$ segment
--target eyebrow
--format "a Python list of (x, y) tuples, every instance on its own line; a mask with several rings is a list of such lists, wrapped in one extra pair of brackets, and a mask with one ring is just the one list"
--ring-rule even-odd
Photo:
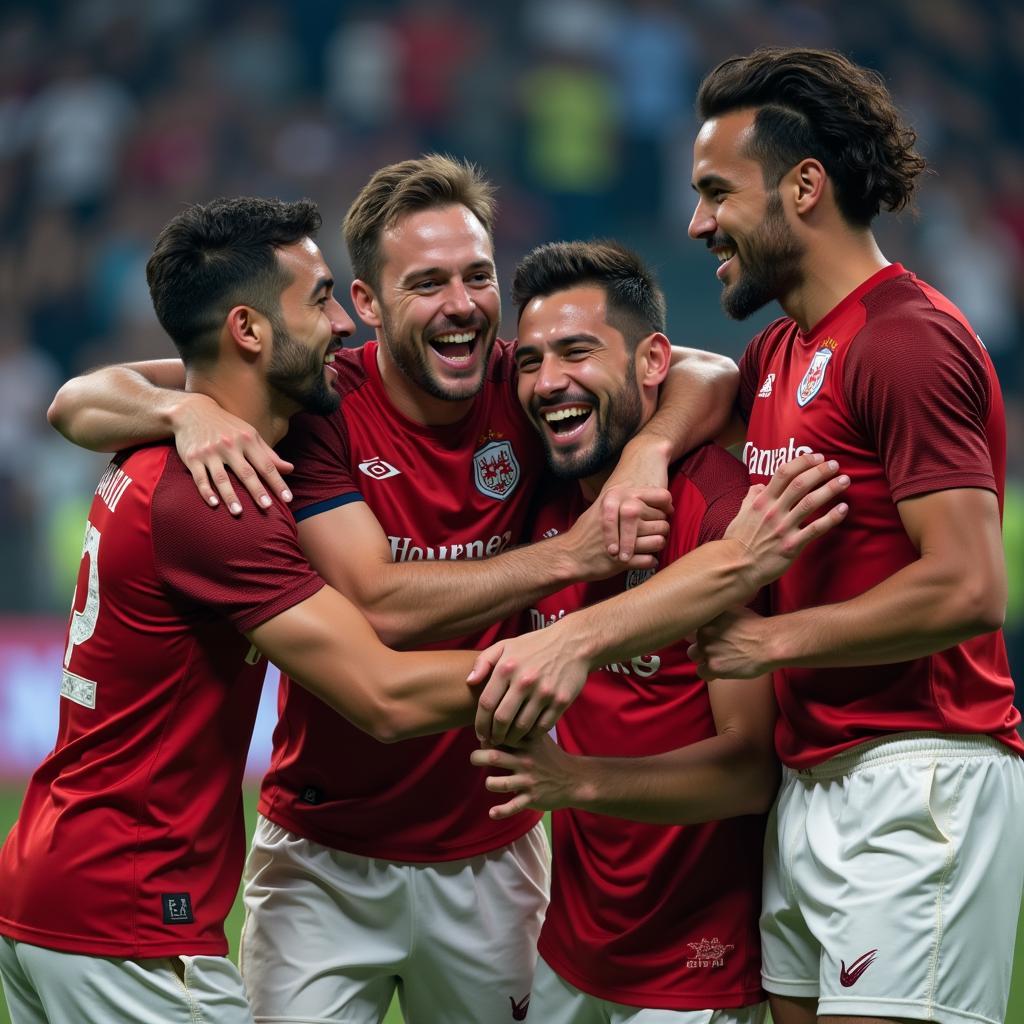
[(335, 282), (333, 278), (325, 277), (318, 279), (308, 298), (312, 299), (318, 296), (321, 292), (325, 290), (329, 293), (333, 288)]
[(732, 187), (732, 183), (726, 179), (718, 175), (712, 174), (702, 176), (696, 183), (691, 183), (691, 187), (696, 191), (700, 192), (717, 185), (717, 186)]
[[(431, 267), (419, 268), (407, 272), (399, 281), (399, 287), (404, 286), (417, 278), (438, 275), (447, 275), (448, 270), (440, 265)], [(470, 272), (481, 269), (485, 269), (493, 273), (495, 272), (495, 263), (489, 259), (481, 259), (471, 263), (465, 268), (465, 272)]]

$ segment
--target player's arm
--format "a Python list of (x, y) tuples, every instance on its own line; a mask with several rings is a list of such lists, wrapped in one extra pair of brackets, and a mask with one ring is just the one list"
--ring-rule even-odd
[(673, 346), (671, 368), (661, 388), (657, 411), (624, 447), (615, 470), (607, 482), (600, 497), (604, 533), (609, 552), (627, 561), (633, 552), (642, 505), (635, 498), (636, 488), (666, 488), (668, 465), (699, 445), (713, 439), (727, 428), (731, 420), (739, 383), (739, 372), (735, 363), (727, 357), (696, 349)]
[(282, 671), (380, 742), (390, 742), (470, 724), (476, 706), (475, 691), (465, 680), (474, 652), (395, 652), (382, 644), (367, 621), (348, 600), (328, 586), (246, 633), (254, 645)]
[(266, 487), (288, 502), (292, 496), (280, 475), (294, 468), (278, 456), (251, 425), (225, 411), (206, 395), (184, 391), (185, 371), (180, 360), (169, 359), (108, 366), (71, 379), (59, 389), (46, 414), (51, 425), (73, 443), (95, 451), (114, 451), (173, 435), (178, 451), (205, 501), (214, 506), (222, 500), (233, 514), (240, 514), (241, 507), (228, 472), (228, 468), (258, 503), (267, 508), (271, 502)]
[(717, 735), (666, 753), (635, 758), (568, 755), (544, 733), (531, 737), (523, 747), (514, 751), (487, 749), (472, 752), (471, 761), (480, 767), (501, 769), (503, 773), (489, 776), (485, 783), (490, 792), (515, 795), (506, 803), (491, 809), (491, 818), (504, 819), (526, 809), (549, 810), (570, 807), (624, 819), (659, 824), (687, 824), (767, 811), (778, 786), (778, 767), (773, 748), (773, 730), (776, 712), (770, 677), (764, 676), (752, 681), (717, 680), (707, 685)]
[(1001, 627), (1006, 606), (1007, 582), (996, 494), (980, 488), (960, 488), (930, 493), (898, 502), (897, 509), (908, 536), (920, 557), (879, 584), (847, 601), (763, 619), (750, 613), (731, 613), (699, 630), (694, 656), (704, 675), (757, 675), (783, 666), (842, 667), (900, 662), (929, 655)]
[(496, 644), (480, 654), (473, 668), (472, 682), (490, 676), (478, 702), (477, 735), (496, 744), (518, 741), (532, 729), (549, 730), (573, 701), (593, 668), (675, 643), (728, 608), (746, 603), (761, 587), (780, 576), (806, 545), (842, 521), (847, 509), (839, 503), (817, 518), (817, 513), (834, 502), (850, 483), (834, 462), (823, 462), (819, 454), (798, 457), (780, 468), (767, 486), (753, 486), (723, 539), (704, 544), (670, 564), (640, 586), (566, 616), (548, 628)]
[[(395, 646), (409, 646), (471, 633), (504, 619), (543, 596), (577, 580), (603, 578), (621, 569), (621, 564), (606, 553), (596, 508), (578, 521), (570, 531), (552, 538), (477, 560), (395, 561), (388, 537), (365, 501), (355, 501), (303, 519), (300, 511), (299, 539), (307, 558), (321, 576), (358, 606), (384, 641)], [(638, 568), (654, 567), (654, 554), (663, 547), (667, 524), (656, 510), (650, 510), (651, 519), (640, 521), (637, 549), (629, 565)]]

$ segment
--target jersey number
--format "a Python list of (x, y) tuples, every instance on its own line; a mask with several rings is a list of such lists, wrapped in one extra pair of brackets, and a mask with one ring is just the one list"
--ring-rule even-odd
[(82, 554), (83, 561), (88, 556), (89, 568), (87, 590), (85, 605), (81, 611), (75, 610), (78, 600), (78, 587), (76, 587), (72, 605), (72, 618), (69, 630), (68, 643), (64, 658), (64, 667), (68, 668), (75, 647), (91, 638), (96, 628), (100, 607), (100, 599), (98, 565), (98, 557), (101, 534), (91, 523), (87, 521)]

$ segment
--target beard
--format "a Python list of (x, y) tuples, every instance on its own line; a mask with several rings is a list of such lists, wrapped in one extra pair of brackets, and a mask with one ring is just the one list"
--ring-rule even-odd
[[(598, 418), (594, 441), (587, 450), (567, 452), (554, 448), (545, 428), (541, 432), (549, 468), (558, 479), (584, 479), (611, 468), (617, 463), (624, 447), (640, 428), (643, 412), (640, 392), (637, 385), (635, 365), (630, 361), (623, 385), (615, 394), (609, 395), (603, 407), (599, 403), (592, 414)], [(535, 403), (532, 411), (536, 420), (542, 421), (542, 407)]]
[[(724, 241), (735, 249), (740, 262), (739, 276), (735, 283), (724, 288), (721, 297), (722, 310), (732, 319), (743, 320), (772, 301), (780, 299), (799, 285), (802, 278), (800, 264), (805, 251), (785, 220), (781, 200), (777, 189), (769, 195), (764, 217), (756, 229), (744, 242), (742, 255), (731, 237)], [(724, 243), (717, 238), (712, 241), (716, 245)]]
[(490, 355), (496, 339), (496, 327), (485, 320), (482, 324), (472, 325), (449, 324), (440, 328), (439, 333), (446, 330), (477, 330), (481, 336), (477, 344), (486, 346), (480, 364), (480, 369), (476, 377), (456, 382), (445, 382), (439, 379), (430, 363), (425, 343), (420, 347), (411, 337), (407, 343), (397, 343), (395, 339), (399, 336), (389, 312), (382, 308), (381, 313), (383, 342), (392, 360), (406, 378), (430, 396), (445, 401), (460, 401), (472, 398), (480, 392), (483, 386)]
[(273, 331), (274, 347), (267, 373), (268, 383), (279, 393), (297, 404), (302, 410), (320, 415), (326, 415), (336, 410), (341, 398), (325, 379), (323, 357), (294, 341), (279, 316), (270, 316)]

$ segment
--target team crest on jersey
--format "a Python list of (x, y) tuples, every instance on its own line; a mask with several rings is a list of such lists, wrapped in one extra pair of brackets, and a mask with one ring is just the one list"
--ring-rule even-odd
[(717, 936), (709, 940), (705, 936), (698, 942), (687, 943), (693, 953), (686, 961), (687, 968), (719, 968), (724, 966), (726, 955), (736, 947), (732, 944), (723, 943)]
[(509, 440), (493, 440), (478, 449), (473, 458), (474, 480), (476, 488), (485, 495), (503, 501), (513, 492), (519, 481), (521, 473), (519, 464)]
[(797, 389), (796, 399), (799, 406), (804, 407), (815, 397), (824, 383), (827, 367), (834, 353), (834, 349), (826, 343), (814, 355), (808, 368)]

